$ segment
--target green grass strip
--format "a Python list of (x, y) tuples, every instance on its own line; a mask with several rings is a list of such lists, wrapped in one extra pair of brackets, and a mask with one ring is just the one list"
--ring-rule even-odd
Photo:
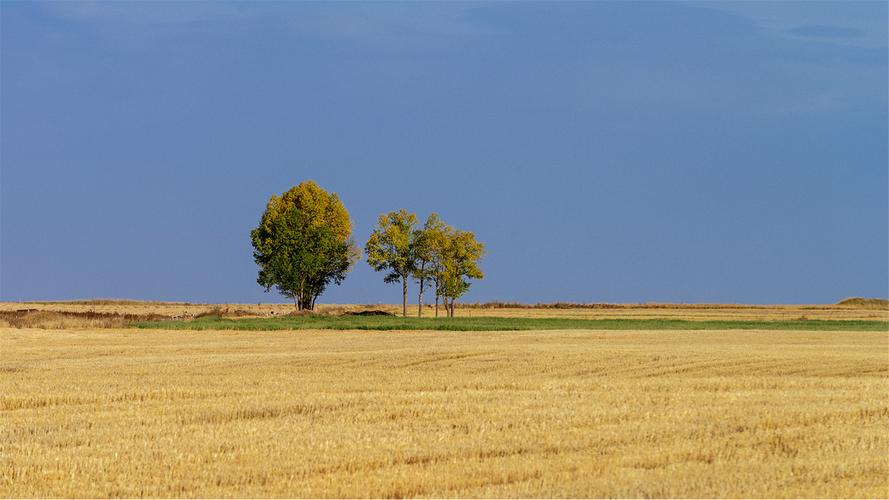
[(596, 330), (747, 330), (842, 331), (889, 331), (889, 322), (873, 320), (787, 320), (767, 321), (711, 320), (698, 321), (671, 319), (590, 319), (544, 318), (463, 317), (455, 318), (405, 318), (389, 316), (319, 316), (225, 319), (211, 316), (192, 320), (145, 322), (133, 324), (138, 328), (184, 330), (254, 330), (258, 331), (314, 329), (355, 330), (430, 330), (453, 331), (498, 331), (587, 329)]

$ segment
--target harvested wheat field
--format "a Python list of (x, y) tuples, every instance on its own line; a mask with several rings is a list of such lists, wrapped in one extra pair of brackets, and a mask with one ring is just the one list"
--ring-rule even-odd
[(370, 332), (309, 330), (268, 332), (2, 328), (0, 332), (0, 410), (2, 414), (0, 493), (3, 497), (63, 496), (386, 497), (886, 497), (889, 493), (889, 377), (887, 332), (681, 331)]

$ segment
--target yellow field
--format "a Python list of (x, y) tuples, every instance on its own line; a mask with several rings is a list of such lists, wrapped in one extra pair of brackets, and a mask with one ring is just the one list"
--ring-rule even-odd
[(98, 329), (54, 330), (0, 328), (0, 496), (370, 496), (795, 497), (889, 497), (889, 340), (884, 332), (669, 331), (423, 332), (181, 332)]
[[(638, 319), (662, 318), (694, 320), (792, 320), (800, 318), (842, 320), (889, 320), (889, 306), (868, 307), (833, 305), (792, 305), (682, 304), (627, 304), (617, 305), (612, 308), (581, 308), (559, 309), (531, 308), (493, 308), (489, 309), (465, 308), (458, 304), (455, 316), (538, 317), (593, 319), (629, 318)], [(256, 316), (278, 316), (294, 312), (294, 304), (194, 304), (147, 302), (97, 303), (53, 302), (0, 302), (0, 312), (27, 309), (79, 313), (129, 314), (138, 315), (156, 314), (168, 317), (190, 317), (213, 310), (235, 311)], [(361, 309), (378, 309), (401, 315), (401, 304), (349, 305), (321, 304), (316, 308), (319, 313), (333, 313)], [(424, 308), (424, 316), (433, 316), (434, 311), (431, 305)], [(417, 315), (417, 304), (411, 304), (408, 310), (409, 315)]]

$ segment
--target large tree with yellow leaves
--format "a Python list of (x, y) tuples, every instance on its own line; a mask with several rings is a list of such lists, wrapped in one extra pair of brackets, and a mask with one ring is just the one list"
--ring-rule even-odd
[(347, 211), (336, 194), (327, 192), (313, 181), (305, 181), (279, 196), (272, 195), (258, 227), (251, 231), (251, 239), (254, 249), (254, 258), (260, 269), (257, 282), (268, 291), (274, 287), (283, 295), (294, 300), (298, 310), (313, 309), (317, 299), (330, 283), (340, 284), (360, 255), (351, 238), (351, 222)]

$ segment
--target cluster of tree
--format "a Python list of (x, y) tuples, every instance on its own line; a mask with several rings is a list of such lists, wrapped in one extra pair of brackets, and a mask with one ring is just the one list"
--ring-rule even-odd
[[(315, 301), (331, 283), (340, 284), (360, 256), (360, 252), (352, 240), (349, 214), (335, 193), (328, 193), (312, 181), (305, 181), (279, 196), (271, 196), (258, 227), (250, 231), (255, 261), (259, 267), (258, 283), (268, 291), (274, 287), (283, 295), (292, 299), (299, 310), (314, 309)], [(478, 263), (484, 252), (483, 244), (477, 242), (473, 233), (454, 229), (446, 224), (433, 212), (422, 227), (417, 227), (417, 216), (402, 209), (381, 216), (365, 247), (368, 262), (376, 271), (387, 271), (385, 282), (401, 282), (403, 291), (403, 314), (407, 316), (407, 288), (409, 280), (415, 279), (419, 286), (419, 315), (422, 316), (424, 290), (434, 288), (436, 318), (438, 314), (439, 299), (443, 300), (448, 316), (453, 316), (454, 304), (470, 287), (470, 279), (483, 279)]]
[(484, 246), (475, 239), (474, 233), (454, 229), (443, 222), (437, 214), (432, 213), (422, 227), (417, 227), (417, 216), (403, 209), (380, 215), (378, 222), (365, 247), (366, 261), (377, 271), (387, 271), (383, 281), (390, 283), (401, 283), (403, 294), (403, 315), (407, 316), (408, 280), (413, 278), (419, 286), (418, 303), (418, 315), (423, 316), (423, 291), (433, 287), (435, 300), (435, 315), (438, 316), (439, 299), (443, 300), (448, 317), (452, 317), (456, 300), (468, 291), (471, 284), (470, 279), (483, 279), (483, 274), (477, 263), (484, 253)]

